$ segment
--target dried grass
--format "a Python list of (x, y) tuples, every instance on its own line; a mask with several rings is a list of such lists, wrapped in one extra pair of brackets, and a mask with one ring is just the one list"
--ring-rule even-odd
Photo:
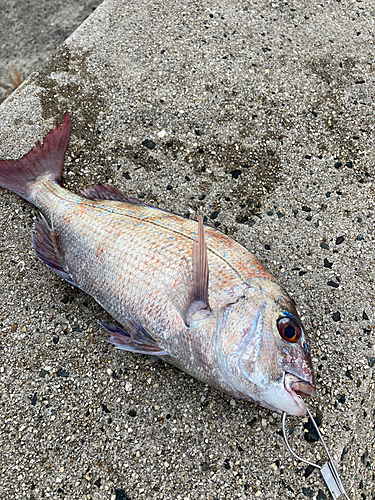
[(22, 72), (18, 70), (15, 64), (16, 63), (11, 62), (9, 65), (9, 69), (8, 73), (10, 82), (10, 85), (2, 82), (0, 82), (0, 87), (4, 89), (7, 94), (9, 95), (24, 81), (24, 77)]

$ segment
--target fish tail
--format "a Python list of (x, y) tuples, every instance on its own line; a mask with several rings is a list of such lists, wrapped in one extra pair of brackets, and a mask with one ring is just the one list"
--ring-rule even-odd
[(61, 176), (62, 168), (69, 140), (71, 127), (70, 113), (66, 112), (63, 118), (62, 127), (59, 121), (55, 128), (44, 137), (43, 144), (39, 142), (26, 154), (18, 160), (6, 160), (0, 161), (0, 186), (17, 194), (28, 201), (33, 202), (33, 187), (37, 179), (43, 175), (44, 181), (55, 181), (61, 184)]

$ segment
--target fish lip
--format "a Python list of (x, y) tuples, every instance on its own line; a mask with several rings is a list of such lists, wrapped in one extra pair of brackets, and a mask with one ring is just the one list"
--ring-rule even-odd
[(302, 398), (303, 397), (316, 397), (316, 390), (314, 386), (310, 383), (297, 377), (296, 376), (286, 372), (284, 379), (284, 385), (286, 390), (290, 395), (293, 399), (296, 404), (305, 415), (307, 413), (306, 406)]
[(293, 382), (292, 381), (291, 388), (297, 395), (304, 397), (315, 397), (316, 395), (316, 389), (309, 383), (305, 381), (299, 380), (297, 380)]

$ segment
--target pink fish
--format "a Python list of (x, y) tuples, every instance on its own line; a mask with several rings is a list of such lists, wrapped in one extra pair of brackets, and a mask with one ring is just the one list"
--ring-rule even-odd
[(291, 299), (264, 267), (241, 245), (212, 227), (204, 225), (201, 216), (195, 221), (161, 210), (125, 195), (115, 188), (107, 185), (96, 185), (83, 189), (80, 196), (62, 188), (61, 171), (70, 136), (71, 124), (70, 115), (66, 113), (62, 122), (28, 153), (20, 159), (0, 161), (0, 186), (12, 191), (37, 206), (42, 214), (36, 222), (32, 237), (34, 249), (39, 258), (61, 277), (91, 295), (122, 327), (101, 323), (110, 335), (109, 341), (120, 349), (159, 357), (204, 382), (234, 397), (254, 402), (271, 410), (296, 415), (306, 415), (306, 406), (300, 396), (315, 396), (315, 386), (308, 339)]

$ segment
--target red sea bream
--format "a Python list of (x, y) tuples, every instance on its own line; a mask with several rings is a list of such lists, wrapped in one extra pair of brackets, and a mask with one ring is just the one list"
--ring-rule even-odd
[(274, 411), (303, 416), (307, 408), (300, 396), (315, 396), (315, 386), (308, 339), (291, 299), (264, 267), (241, 245), (212, 227), (204, 225), (201, 217), (196, 221), (172, 214), (130, 198), (111, 186), (97, 185), (83, 189), (80, 195), (72, 193), (61, 186), (61, 171), (69, 139), (71, 126), (70, 115), (66, 113), (62, 122), (27, 154), (19, 160), (0, 161), (0, 186), (18, 194), (38, 207), (41, 213), (33, 231), (33, 247), (37, 255), (55, 272), (93, 297), (121, 326), (101, 324), (110, 334), (109, 341), (120, 349), (157, 356), (204, 382), (234, 397), (254, 402)]

